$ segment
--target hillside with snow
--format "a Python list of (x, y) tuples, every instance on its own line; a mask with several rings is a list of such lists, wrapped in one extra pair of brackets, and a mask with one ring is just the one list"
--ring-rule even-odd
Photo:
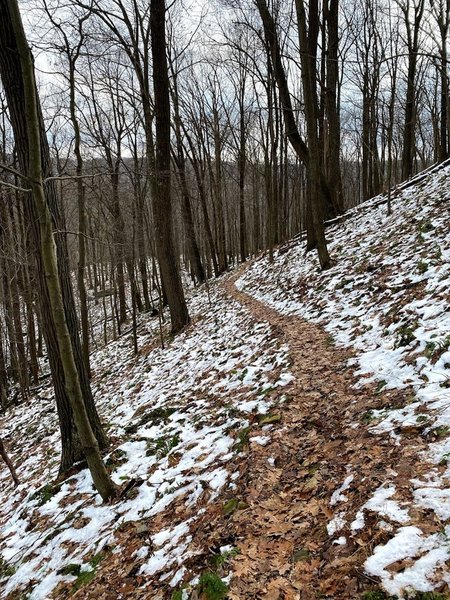
[(189, 300), (193, 322), (186, 331), (160, 346), (158, 324), (150, 319), (141, 330), (139, 356), (133, 357), (131, 340), (125, 335), (92, 355), (94, 393), (112, 445), (106, 461), (123, 494), (116, 502), (105, 506), (94, 491), (88, 471), (82, 466), (64, 481), (57, 481), (59, 435), (51, 387), (0, 417), (0, 428), (22, 483), (15, 489), (6, 466), (0, 463), (0, 484), (5, 496), (0, 507), (0, 597), (5, 599), (98, 598), (211, 599), (280, 598), (446, 598), (450, 588), (450, 167), (443, 167), (398, 191), (389, 216), (381, 197), (359, 206), (326, 230), (334, 267), (321, 273), (314, 253), (305, 256), (304, 242), (297, 238), (276, 250), (273, 262), (263, 255), (216, 282), (193, 291)]

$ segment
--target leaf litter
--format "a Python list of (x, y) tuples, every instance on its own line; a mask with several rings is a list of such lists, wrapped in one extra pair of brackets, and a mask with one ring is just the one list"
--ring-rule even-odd
[[(300, 545), (309, 551), (299, 570), (295, 560), (285, 576), (291, 591), (268, 597), (316, 598), (318, 593), (331, 598), (356, 598), (369, 589), (384, 589), (387, 594), (401, 598), (420, 592), (449, 593), (450, 471), (450, 331), (449, 287), (450, 265), (450, 222), (448, 189), (450, 168), (434, 169), (418, 183), (401, 191), (393, 201), (393, 214), (388, 216), (381, 198), (362, 204), (326, 231), (331, 254), (337, 263), (326, 272), (320, 272), (315, 254), (305, 255), (305, 243), (297, 238), (275, 252), (273, 263), (265, 256), (251, 263), (235, 284), (246, 305), (281, 331), (293, 354), (294, 388), (286, 390), (294, 399), (293, 411), (283, 419), (298, 427), (298, 441), (280, 432), (277, 483), (269, 493), (261, 483), (260, 494), (287, 495), (282, 509), (274, 503), (274, 514), (291, 524), (291, 548)], [(296, 499), (301, 501), (298, 526), (289, 512)], [(259, 540), (265, 531), (252, 525), (248, 534)], [(246, 597), (244, 590), (251, 585), (251, 577), (240, 589), (236, 597)], [(288, 563), (290, 548), (286, 548), (285, 559)], [(266, 577), (262, 568), (258, 576)]]
[(417, 592), (448, 592), (449, 535), (450, 375), (449, 257), (448, 168), (436, 170), (398, 194), (390, 217), (379, 198), (360, 206), (327, 231), (337, 265), (321, 274), (315, 256), (306, 256), (300, 238), (279, 249), (272, 264), (264, 256), (221, 284), (193, 292), (189, 302), (194, 324), (162, 349), (158, 347), (156, 327), (149, 324), (139, 338), (140, 356), (132, 357), (126, 336), (93, 354), (95, 393), (103, 419), (114, 444), (108, 457), (114, 481), (131, 487), (118, 503), (103, 507), (84, 468), (56, 486), (58, 434), (51, 388), (44, 389), (26, 405), (15, 407), (1, 420), (3, 438), (22, 441), (12, 452), (24, 483), (12, 491), (5, 468), (0, 464), (0, 481), (7, 494), (0, 511), (1, 597), (38, 599), (64, 597), (111, 599), (124, 598), (195, 598), (219, 578), (230, 599), (356, 598), (380, 585), (387, 593), (401, 598)]
[[(97, 591), (93, 591), (94, 583), (77, 591), (77, 598), (98, 596), (103, 586), (103, 597), (126, 597), (161, 593), (169, 596), (176, 587), (193, 579), (197, 573), (196, 557), (208, 554), (214, 542), (214, 533), (208, 540), (197, 534), (211, 511), (222, 511), (223, 495), (232, 492), (243, 458), (235, 448), (241, 431), (255, 431), (252, 443), (265, 444), (271, 438), (267, 429), (263, 436), (257, 420), (279, 402), (290, 379), (287, 347), (281, 345), (268, 324), (256, 322), (247, 311), (227, 298), (218, 285), (211, 290), (211, 304), (204, 289), (194, 292), (190, 300), (191, 313), (197, 315), (196, 324), (174, 339), (163, 349), (156, 347), (136, 358), (132, 356), (130, 340), (122, 338), (93, 354), (94, 389), (101, 415), (115, 444), (106, 460), (115, 482), (123, 486), (130, 482), (132, 488), (116, 503), (103, 505), (94, 490), (89, 472), (84, 468), (56, 485), (58, 436), (57, 423), (50, 388), (26, 405), (16, 407), (1, 421), (3, 438), (11, 441), (11, 453), (18, 466), (22, 484), (13, 490), (4, 466), (0, 465), (1, 486), (7, 491), (0, 509), (0, 552), (2, 568), (1, 597), (12, 598), (20, 592), (32, 600), (64, 596), (74, 591), (81, 573), (95, 570), (90, 563), (91, 557), (103, 552), (103, 559), (97, 567)], [(115, 574), (116, 582), (102, 585), (102, 572)], [(156, 331), (140, 338), (140, 347), (150, 340)], [(33, 425), (30, 431), (30, 409), (33, 413)], [(77, 565), (77, 569), (64, 569), (69, 565)]]

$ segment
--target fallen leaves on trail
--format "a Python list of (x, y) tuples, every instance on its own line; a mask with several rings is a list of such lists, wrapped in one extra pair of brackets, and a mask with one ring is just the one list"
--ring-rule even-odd
[[(290, 400), (283, 405), (281, 424), (273, 433), (270, 446), (252, 449), (245, 487), (241, 494), (251, 504), (245, 513), (232, 515), (231, 522), (236, 542), (241, 552), (233, 561), (232, 591), (240, 598), (317, 598), (318, 592), (325, 597), (353, 600), (373, 584), (363, 573), (363, 564), (376, 545), (389, 539), (388, 531), (378, 527), (379, 513), (372, 513), (370, 502), (364, 513), (364, 529), (355, 533), (349, 528), (368, 498), (390, 480), (396, 478), (395, 495), (402, 494), (409, 498), (409, 481), (423, 443), (420, 437), (411, 436), (407, 445), (400, 447), (384, 436), (375, 436), (370, 432), (371, 422), (355, 427), (367, 410), (379, 409), (399, 394), (395, 392), (380, 392), (372, 385), (357, 389), (355, 376), (346, 366), (351, 354), (327, 344), (327, 336), (320, 328), (294, 316), (284, 316), (246, 295), (235, 290), (230, 280), (226, 289), (250, 310), (258, 320), (268, 321), (288, 345), (292, 362), (291, 369), (295, 379), (286, 390)], [(336, 519), (335, 532), (331, 537), (327, 531), (341, 505), (345, 508), (340, 521)], [(392, 500), (392, 513), (396, 518), (398, 502)], [(341, 491), (337, 491), (339, 481), (345, 481)], [(336, 507), (332, 506), (331, 497), (336, 497)], [(375, 511), (382, 510), (374, 503)]]

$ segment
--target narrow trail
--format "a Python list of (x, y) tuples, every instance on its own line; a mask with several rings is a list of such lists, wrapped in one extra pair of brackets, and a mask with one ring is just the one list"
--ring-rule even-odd
[(289, 398), (281, 407), (281, 423), (273, 428), (271, 442), (264, 447), (252, 445), (248, 463), (248, 470), (239, 491), (249, 508), (235, 513), (229, 523), (241, 553), (234, 561), (230, 598), (243, 600), (249, 598), (310, 600), (315, 598), (350, 599), (361, 598), (364, 591), (379, 589), (378, 584), (363, 573), (363, 564), (375, 546), (388, 540), (390, 534), (375, 527), (380, 515), (365, 514), (365, 529), (352, 533), (348, 525), (332, 537), (325, 527), (340, 510), (330, 505), (331, 496), (351, 472), (353, 481), (346, 493), (345, 511), (353, 517), (375, 490), (394, 479), (397, 492), (393, 499), (401, 501), (411, 499), (409, 480), (428, 467), (417, 463), (417, 454), (424, 447), (420, 436), (412, 434), (398, 447), (389, 436), (369, 433), (370, 424), (362, 422), (361, 417), (372, 409), (407, 401), (405, 390), (377, 393), (373, 385), (355, 389), (356, 379), (347, 363), (352, 353), (344, 349), (336, 348), (328, 335), (321, 328), (298, 317), (283, 315), (236, 289), (235, 282), (242, 273), (242, 269), (223, 285), (229, 295), (248, 309), (257, 320), (269, 322), (281, 340), (289, 345), (292, 362), (291, 371), (295, 378), (286, 390)]

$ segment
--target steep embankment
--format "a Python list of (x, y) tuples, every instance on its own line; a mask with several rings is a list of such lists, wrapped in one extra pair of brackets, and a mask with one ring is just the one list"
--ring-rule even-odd
[[(450, 557), (450, 168), (440, 169), (424, 178), (417, 185), (404, 189), (393, 202), (393, 215), (388, 216), (385, 204), (379, 204), (379, 198), (353, 211), (349, 218), (327, 230), (331, 252), (337, 263), (324, 274), (319, 272), (314, 255), (304, 258), (304, 244), (294, 241), (279, 250), (272, 265), (264, 258), (252, 264), (237, 283), (237, 288), (284, 316), (281, 324), (291, 348), (300, 345), (305, 355), (296, 366), (315, 364), (316, 373), (306, 384), (301, 383), (295, 365), (297, 396), (311, 397), (311, 389), (317, 397), (316, 403), (298, 414), (307, 438), (313, 438), (306, 456), (302, 451), (293, 470), (313, 487), (311, 511), (323, 513), (313, 521), (327, 527), (328, 541), (323, 537), (323, 529), (312, 527), (309, 544), (306, 536), (303, 574), (311, 572), (312, 591), (332, 598), (356, 598), (365, 583), (380, 581), (387, 594), (402, 596), (414, 591), (448, 590)], [(355, 389), (328, 365), (336, 365), (344, 345), (353, 351), (349, 361), (358, 379)], [(323, 333), (314, 334), (298, 317), (321, 325), (330, 335), (328, 344), (338, 344), (335, 353), (323, 344)], [(272, 310), (269, 322), (280, 321)], [(323, 355), (317, 340), (322, 336)], [(336, 569), (334, 580), (328, 569)], [(311, 375), (311, 365), (304, 370)]]
[(6, 467), (0, 463), (0, 483), (3, 494), (0, 510), (0, 598), (61, 599), (75, 593), (77, 598), (168, 598), (184, 582), (193, 581), (191, 588), (198, 587), (198, 574), (216, 568), (211, 558), (220, 564), (221, 574), (227, 575), (227, 557), (233, 554), (232, 541), (225, 530), (224, 503), (233, 496), (249, 444), (265, 444), (268, 438), (259, 436), (261, 422), (284, 396), (284, 388), (290, 380), (287, 348), (280, 344), (270, 325), (256, 322), (246, 310), (228, 298), (217, 284), (210, 290), (205, 287), (190, 296), (190, 308), (194, 324), (171, 341), (166, 334), (165, 348), (160, 348), (157, 322), (149, 320), (139, 340), (140, 355), (133, 357), (131, 338), (122, 338), (93, 355), (94, 388), (101, 415), (114, 446), (106, 459), (115, 482), (125, 488), (121, 499), (111, 505), (102, 505), (86, 468), (56, 485), (59, 437), (51, 387), (41, 391), (40, 395), (8, 412), (0, 421), (2, 437), (8, 444), (22, 484), (14, 490)]

